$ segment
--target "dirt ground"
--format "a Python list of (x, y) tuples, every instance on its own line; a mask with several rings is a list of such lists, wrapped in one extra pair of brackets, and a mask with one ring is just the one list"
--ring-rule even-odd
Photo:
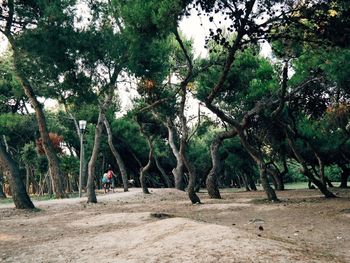
[(125, 193), (119, 188), (116, 193), (98, 194), (98, 204), (86, 204), (86, 198), (78, 199), (40, 201), (35, 203), (38, 210), (33, 212), (15, 210), (12, 205), (0, 205), (0, 262), (169, 262), (350, 262), (350, 190), (331, 189), (342, 198), (332, 199), (324, 199), (317, 190), (289, 190), (277, 193), (282, 202), (274, 203), (266, 203), (264, 192), (238, 192), (232, 193), (232, 189), (222, 190), (222, 200), (209, 199), (204, 191), (198, 194), (204, 204), (192, 205), (189, 201), (186, 193), (172, 189), (151, 189), (151, 195), (144, 195), (140, 189), (133, 188)]

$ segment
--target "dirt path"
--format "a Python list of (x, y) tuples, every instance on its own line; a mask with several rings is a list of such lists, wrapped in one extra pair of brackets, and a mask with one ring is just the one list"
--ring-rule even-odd
[(84, 199), (53, 200), (36, 202), (37, 212), (18, 211), (7, 205), (0, 205), (0, 262), (222, 262), (347, 262), (350, 257), (350, 190), (337, 191), (342, 198), (327, 200), (320, 196), (317, 190), (291, 190), (279, 193), (282, 203), (269, 204), (263, 201), (264, 193), (260, 192), (249, 193), (243, 192), (236, 193), (222, 192), (223, 200), (208, 199), (207, 194), (203, 192), (200, 196), (204, 204), (200, 205), (191, 205), (185, 193), (171, 189), (151, 189), (151, 195), (144, 195), (139, 188), (126, 193), (121, 192), (98, 196), (99, 204), (86, 204)]

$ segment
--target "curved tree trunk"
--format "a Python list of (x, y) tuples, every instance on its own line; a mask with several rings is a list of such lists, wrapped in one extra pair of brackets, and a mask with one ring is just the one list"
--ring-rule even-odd
[(170, 179), (161, 165), (159, 161), (157, 156), (154, 153), (154, 157), (155, 163), (162, 176), (164, 182), (166, 187), (169, 188), (173, 187), (172, 186), (172, 183)]
[(13, 48), (14, 52), (13, 51), (15, 64), (16, 73), (21, 83), (23, 89), (31, 104), (35, 111), (35, 114), (42, 142), (43, 148), (47, 157), (50, 170), (50, 174), (53, 182), (54, 191), (56, 198), (65, 198), (69, 196), (64, 192), (63, 183), (63, 177), (59, 165), (59, 161), (49, 136), (47, 128), (45, 116), (43, 111), (42, 106), (37, 99), (35, 95), (32, 87), (29, 82), (21, 71), (17, 66), (18, 56), (17, 52), (15, 48)]
[(147, 138), (148, 143), (149, 147), (149, 155), (148, 162), (145, 167), (141, 167), (140, 172), (140, 181), (142, 189), (144, 194), (150, 194), (150, 193), (146, 184), (146, 174), (151, 167), (152, 166), (153, 154), (153, 146), (150, 138)]
[(342, 188), (348, 188), (347, 181), (348, 183), (348, 179), (350, 175), (350, 168), (348, 168), (344, 165), (341, 165), (340, 168), (342, 169), (341, 178), (340, 177), (341, 181), (341, 182), (339, 187)]
[(243, 132), (238, 132), (239, 137), (242, 144), (245, 149), (250, 155), (256, 163), (258, 165), (261, 183), (269, 201), (279, 201), (275, 192), (271, 187), (269, 183), (267, 175), (268, 171), (267, 172), (267, 167), (260, 153), (259, 153), (252, 147), (249, 144), (242, 133)]
[(317, 186), (324, 196), (328, 198), (332, 198), (336, 197), (333, 193), (328, 190), (326, 185), (321, 182), (320, 180), (316, 179), (312, 173), (311, 174), (304, 159), (299, 152), (298, 152), (293, 139), (291, 137), (288, 131), (286, 129), (285, 132), (287, 139), (288, 143), (292, 150), (298, 161), (302, 166), (302, 171), (305, 176), (314, 184)]
[(166, 125), (166, 126), (168, 130), (168, 138), (169, 144), (174, 155), (176, 159), (177, 165), (176, 163), (176, 168), (173, 169), (172, 172), (174, 176), (175, 186), (176, 189), (184, 191), (185, 190), (184, 175), (184, 163), (178, 149), (175, 144), (175, 137), (174, 139), (175, 133), (174, 128), (172, 123), (168, 118)]
[(113, 154), (116, 160), (122, 177), (124, 192), (127, 192), (128, 190), (128, 178), (125, 165), (123, 160), (118, 152), (114, 146), (113, 141), (113, 136), (110, 127), (109, 123), (105, 116), (103, 121), (107, 132), (108, 138), (108, 143)]
[(225, 139), (234, 137), (236, 135), (236, 131), (234, 130), (230, 130), (232, 131), (227, 131), (219, 133), (215, 138), (212, 143), (210, 148), (211, 152), (212, 168), (209, 173), (206, 180), (206, 184), (209, 196), (211, 198), (221, 199), (221, 197), (218, 186), (218, 173), (221, 167), (221, 160), (218, 152), (223, 140)]
[(100, 108), (98, 119), (95, 129), (94, 145), (93, 148), (92, 152), (88, 165), (88, 170), (87, 191), (87, 202), (90, 203), (97, 203), (97, 201), (94, 184), (95, 173), (96, 167), (96, 163), (99, 152), (101, 141), (101, 137), (103, 129), (104, 108)]
[(4, 185), (3, 182), (4, 184), (3, 178), (3, 176), (0, 170), (0, 199), (4, 199), (7, 198), (5, 193), (3, 189)]
[(194, 167), (189, 161), (186, 156), (184, 152), (182, 156), (182, 157), (187, 169), (189, 173), (188, 191), (188, 195), (193, 205), (194, 204), (200, 204), (201, 202), (199, 198), (196, 193), (195, 189), (196, 175), (196, 171)]
[(184, 114), (186, 98), (186, 91), (187, 89), (185, 85), (183, 85), (187, 82), (185, 81), (181, 83), (181, 88), (182, 90), (180, 106), (179, 115), (181, 126), (182, 135), (180, 141), (180, 147), (179, 154), (189, 173), (189, 180), (187, 189), (188, 193), (188, 195), (193, 205), (194, 204), (201, 203), (201, 202), (195, 190), (196, 178), (197, 178), (196, 171), (194, 167), (187, 157), (186, 155), (186, 151), (188, 142), (188, 130), (186, 118), (185, 114)]
[(19, 170), (16, 164), (9, 154), (8, 154), (0, 143), (0, 165), (4, 171), (5, 175), (6, 175), (9, 182), (13, 200), (16, 208), (19, 209), (31, 209), (35, 208), (26, 191), (24, 183), (20, 177)]
[[(113, 98), (114, 92), (114, 86), (117, 80), (120, 70), (116, 67), (114, 70), (113, 74), (108, 85), (107, 93), (105, 98), (102, 104), (100, 104), (99, 115), (97, 123), (95, 129), (95, 134), (93, 151), (88, 164), (87, 192), (88, 199), (87, 202), (96, 203), (97, 201), (94, 184), (95, 173), (96, 167), (96, 163), (100, 147), (102, 131), (103, 129), (103, 123), (105, 119), (105, 112), (107, 111), (108, 107), (111, 102)], [(76, 120), (74, 125), (77, 125)], [(79, 135), (79, 130), (78, 133)]]
[(251, 190), (256, 191), (257, 191), (257, 188), (253, 179), (251, 173), (246, 173), (246, 175), (247, 183), (248, 183)]
[(274, 185), (274, 188), (277, 190), (284, 190), (284, 186), (282, 176), (281, 178), (281, 174), (277, 169), (269, 168), (268, 169), (268, 173), (270, 176)]

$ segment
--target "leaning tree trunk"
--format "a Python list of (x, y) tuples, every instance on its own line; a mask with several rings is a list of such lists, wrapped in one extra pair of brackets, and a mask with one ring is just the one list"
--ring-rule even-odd
[(140, 181), (142, 189), (144, 194), (150, 194), (150, 193), (146, 184), (146, 174), (151, 167), (152, 166), (153, 154), (153, 146), (150, 138), (147, 138), (148, 143), (149, 147), (149, 155), (148, 162), (146, 165), (146, 166), (140, 168)]
[(25, 186), (20, 176), (19, 170), (16, 164), (9, 154), (8, 154), (0, 143), (0, 166), (3, 170), (9, 182), (13, 200), (16, 208), (19, 209), (31, 209), (35, 208), (26, 191)]
[(88, 170), (87, 191), (87, 202), (90, 203), (97, 203), (97, 200), (94, 185), (95, 172), (96, 168), (96, 163), (100, 147), (101, 142), (101, 138), (103, 127), (103, 120), (104, 112), (103, 114), (104, 109), (100, 108), (98, 119), (95, 129), (94, 145), (93, 148), (89, 163), (88, 164)]
[(250, 146), (246, 139), (242, 133), (243, 132), (238, 132), (239, 137), (242, 144), (245, 149), (253, 159), (256, 163), (259, 169), (259, 171), (261, 183), (269, 201), (279, 201), (275, 192), (271, 187), (269, 183), (267, 173), (268, 175), (267, 167), (260, 153), (255, 150), (252, 146)]
[(186, 157), (186, 152), (188, 141), (189, 136), (188, 135), (188, 131), (187, 122), (185, 114), (186, 92), (187, 92), (186, 81), (181, 82), (181, 88), (182, 90), (180, 106), (179, 112), (179, 116), (181, 125), (181, 129), (182, 135), (181, 135), (179, 151), (180, 156), (188, 171), (189, 175), (189, 180), (187, 189), (189, 198), (193, 204), (201, 203), (201, 202), (195, 190), (196, 179), (197, 177), (195, 168), (189, 160), (187, 156)]
[[(59, 161), (49, 136), (47, 128), (46, 121), (42, 106), (37, 99), (35, 95), (32, 87), (29, 82), (21, 71), (16, 67), (16, 72), (18, 77), (21, 82), (21, 85), (33, 108), (34, 108), (40, 134), (44, 151), (48, 160), (50, 170), (50, 174), (53, 181), (54, 191), (56, 198), (65, 198), (69, 196), (64, 192), (63, 183), (63, 179), (59, 165)], [(18, 55), (16, 49), (14, 49), (14, 55), (15, 67), (17, 65)]]
[(200, 204), (201, 202), (199, 198), (196, 193), (195, 189), (196, 175), (196, 171), (194, 167), (190, 162), (186, 156), (185, 153), (182, 153), (182, 157), (184, 161), (184, 163), (189, 173), (189, 178), (188, 187), (187, 192), (188, 190), (188, 195), (193, 205), (194, 204)]
[[(96, 163), (100, 147), (101, 142), (101, 138), (103, 127), (103, 123), (105, 119), (105, 113), (113, 98), (114, 92), (114, 86), (117, 80), (120, 70), (116, 67), (114, 71), (107, 88), (107, 93), (103, 103), (100, 104), (99, 109), (99, 114), (97, 123), (95, 129), (95, 133), (94, 144), (91, 156), (88, 165), (87, 191), (88, 203), (97, 203), (97, 199), (96, 197), (94, 181), (95, 177)], [(74, 125), (77, 125), (76, 121)], [(78, 132), (79, 135), (79, 131)]]
[(109, 123), (105, 116), (104, 117), (104, 124), (107, 132), (108, 138), (108, 143), (113, 154), (116, 160), (122, 177), (124, 192), (127, 192), (128, 190), (128, 178), (125, 165), (124, 162), (119, 153), (114, 146), (113, 141), (113, 137)]
[(348, 168), (344, 165), (341, 165), (340, 168), (342, 169), (341, 178), (340, 177), (341, 181), (341, 182), (339, 187), (342, 188), (348, 188), (347, 181), (348, 183), (348, 179), (350, 175), (350, 168)]
[(302, 166), (302, 171), (305, 176), (314, 184), (317, 186), (324, 196), (328, 198), (332, 198), (336, 197), (333, 193), (328, 190), (326, 185), (316, 178), (314, 176), (309, 170), (307, 166), (306, 162), (302, 156), (298, 151), (295, 145), (294, 141), (287, 130), (285, 130), (286, 138), (287, 136), (287, 141), (293, 152), (295, 156), (298, 161)]
[(173, 187), (172, 186), (172, 183), (165, 171), (161, 165), (159, 161), (157, 156), (155, 154), (154, 157), (155, 163), (162, 176), (164, 182), (166, 187), (169, 188)]
[(231, 138), (236, 134), (236, 130), (230, 130), (232, 131), (227, 131), (219, 133), (212, 142), (210, 150), (211, 150), (212, 169), (210, 171), (207, 177), (206, 182), (207, 190), (210, 198), (221, 199), (221, 197), (218, 185), (218, 171), (220, 170), (221, 166), (221, 160), (219, 154), (219, 149), (224, 139)]
[(0, 199), (4, 199), (7, 198), (5, 193), (3, 189), (4, 185), (3, 182), (4, 184), (3, 178), (3, 176), (0, 171)]
[(169, 119), (166, 124), (166, 126), (168, 130), (168, 138), (169, 144), (174, 155), (176, 159), (176, 168), (173, 169), (172, 172), (174, 176), (175, 186), (176, 189), (184, 191), (185, 190), (184, 175), (184, 163), (178, 149), (175, 144), (175, 137), (174, 139), (175, 134), (173, 125)]

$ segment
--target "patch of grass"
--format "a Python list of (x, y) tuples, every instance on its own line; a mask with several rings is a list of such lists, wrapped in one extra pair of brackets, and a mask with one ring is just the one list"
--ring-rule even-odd
[(13, 202), (12, 198), (6, 197), (8, 198), (0, 199), (0, 204), (8, 204), (13, 203)]
[(285, 189), (308, 189), (308, 182), (296, 182), (292, 183), (289, 183), (285, 184)]

